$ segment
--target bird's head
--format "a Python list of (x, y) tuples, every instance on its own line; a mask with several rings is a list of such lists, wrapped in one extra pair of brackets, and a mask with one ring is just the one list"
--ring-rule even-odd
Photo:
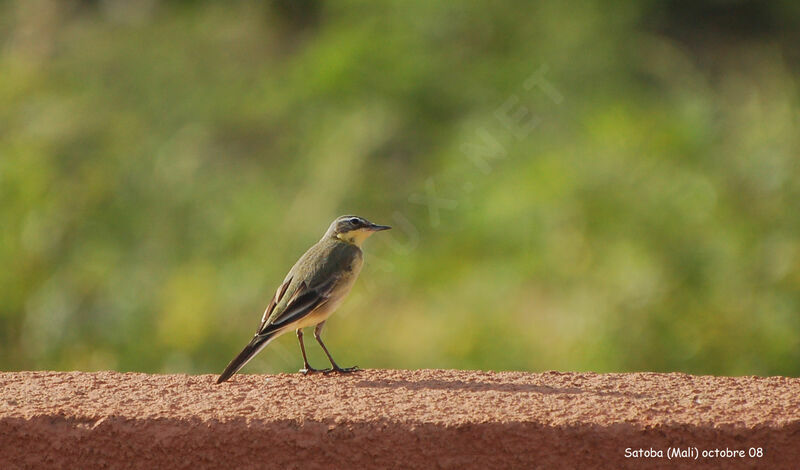
[(374, 224), (364, 218), (350, 215), (339, 217), (333, 221), (326, 233), (326, 237), (337, 238), (347, 243), (359, 246), (371, 235), (375, 232), (389, 229), (392, 227)]

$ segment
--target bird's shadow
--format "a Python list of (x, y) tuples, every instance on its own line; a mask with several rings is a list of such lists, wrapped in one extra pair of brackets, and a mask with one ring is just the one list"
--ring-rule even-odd
[(435, 379), (417, 381), (403, 380), (363, 380), (356, 383), (355, 387), (372, 388), (382, 388), (393, 389), (404, 388), (408, 390), (458, 390), (470, 392), (483, 392), (492, 391), (510, 393), (535, 393), (549, 395), (561, 395), (590, 394), (600, 396), (614, 396), (632, 398), (646, 398), (650, 395), (629, 392), (576, 387), (555, 387), (544, 385), (471, 381)]

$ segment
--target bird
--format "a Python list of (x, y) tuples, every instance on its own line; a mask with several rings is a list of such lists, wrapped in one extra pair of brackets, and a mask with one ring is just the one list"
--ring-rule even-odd
[[(265, 311), (254, 337), (228, 365), (217, 380), (217, 384), (225, 382), (274, 339), (294, 329), (299, 342), (304, 364), (300, 372), (306, 374), (317, 372), (330, 373), (347, 373), (357, 371), (358, 367), (342, 368), (336, 363), (321, 338), (321, 333), (326, 321), (346, 297), (360, 273), (363, 263), (362, 243), (375, 232), (389, 230), (390, 226), (374, 224), (361, 216), (345, 215), (335, 219), (320, 240), (305, 252), (290, 270), (276, 292)], [(314, 336), (327, 356), (332, 367), (322, 370), (311, 368), (307, 358), (303, 338), (303, 328), (314, 326)]]

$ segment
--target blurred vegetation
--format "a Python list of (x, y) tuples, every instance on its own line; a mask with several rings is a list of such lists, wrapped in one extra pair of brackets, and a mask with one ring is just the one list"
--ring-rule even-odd
[[(282, 1), (264, 2), (19, 0), (0, 2), (0, 339), (1, 369), (106, 369), (217, 374), (250, 338), (270, 297), (290, 266), (338, 214), (355, 213), (397, 227), (366, 242), (367, 264), (352, 295), (325, 329), (328, 344), (340, 364), (366, 367), (624, 371), (647, 370), (718, 374), (800, 374), (800, 148), (798, 82), (800, 10), (794, 2), (717, 1), (695, 2)], [(244, 371), (294, 371), (302, 364), (294, 335), (285, 335), (257, 357)], [(318, 347), (312, 344), (312, 365), (326, 364)]]

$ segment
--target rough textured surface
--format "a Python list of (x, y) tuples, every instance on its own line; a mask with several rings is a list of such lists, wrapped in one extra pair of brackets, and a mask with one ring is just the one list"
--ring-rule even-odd
[[(356, 466), (400, 468), (680, 468), (684, 467), (797, 468), (800, 463), (800, 378), (714, 377), (679, 374), (503, 373), (441, 370), (369, 370), (346, 376), (238, 375), (226, 384), (214, 385), (215, 376), (155, 375), (110, 372), (92, 373), (32, 372), (0, 373), (0, 468), (207, 468), (352, 468)], [(670, 447), (743, 450), (746, 456), (667, 460)], [(625, 448), (663, 450), (664, 458), (625, 458)], [(747, 457), (750, 448), (762, 448), (762, 458)]]

